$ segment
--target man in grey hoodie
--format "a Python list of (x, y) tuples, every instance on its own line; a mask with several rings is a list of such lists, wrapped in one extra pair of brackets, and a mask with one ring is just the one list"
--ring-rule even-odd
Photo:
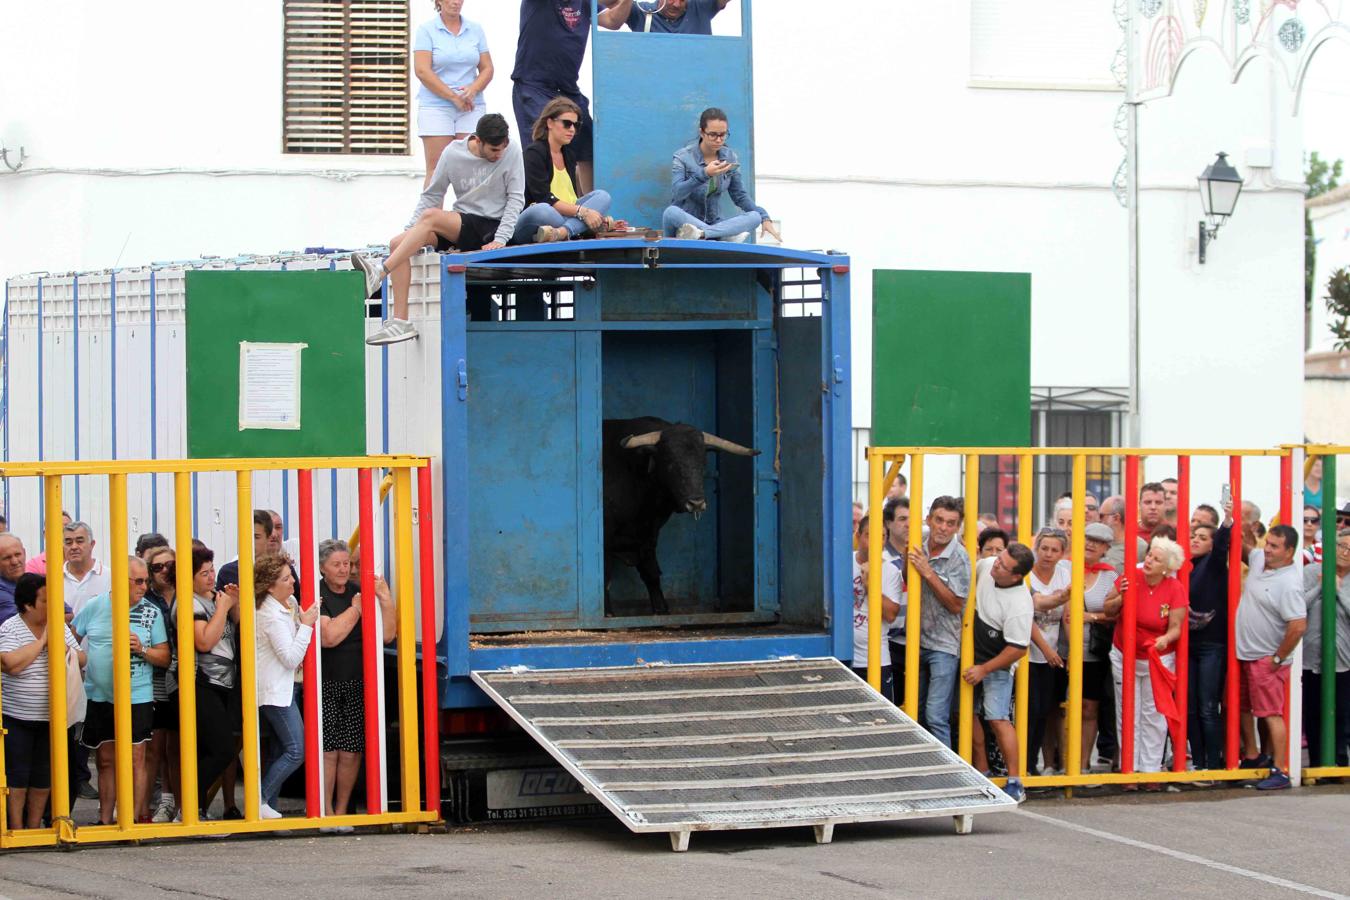
[[(434, 246), (438, 252), (492, 250), (505, 246), (514, 233), (517, 218), (523, 207), (525, 183), (521, 150), (509, 140), (509, 127), (501, 114), (487, 114), (480, 119), (474, 134), (451, 143), (443, 152), (413, 214), (407, 229), (390, 241), (390, 254), (382, 264), (358, 254), (352, 254), (352, 265), (365, 274), (367, 298), (378, 297), (385, 277), (390, 279), (394, 301), (392, 316), (365, 341), (373, 345), (386, 345), (417, 338), (417, 330), (408, 319), (408, 297), (411, 279), (410, 258), (428, 246)], [(443, 209), (444, 196), (453, 185), (456, 199), (449, 211)]]

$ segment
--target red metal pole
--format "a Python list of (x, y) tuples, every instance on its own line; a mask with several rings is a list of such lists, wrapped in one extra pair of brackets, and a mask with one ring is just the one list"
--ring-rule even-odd
[[(1180, 722), (1173, 736), (1173, 770), (1179, 772), (1186, 772), (1188, 751), (1188, 686), (1189, 664), (1189, 609), (1188, 616), (1183, 622), (1175, 655), (1176, 673), (1175, 701), (1180, 713)], [(1177, 531), (1185, 562), (1179, 575), (1185, 597), (1189, 599), (1189, 587), (1191, 570), (1190, 525), (1190, 501), (1191, 461), (1188, 456), (1178, 456)]]
[(381, 792), (381, 768), (383, 764), (379, 750), (379, 711), (381, 699), (378, 688), (378, 667), (381, 663), (382, 647), (376, 621), (378, 605), (374, 585), (374, 541), (372, 471), (364, 468), (358, 470), (359, 525), (361, 538), (359, 547), (361, 586), (361, 616), (363, 651), (363, 686), (365, 735), (366, 809), (368, 814), (382, 813)]
[(1126, 462), (1124, 573), (1128, 583), (1123, 605), (1121, 622), (1122, 634), (1122, 684), (1120, 741), (1121, 753), (1121, 773), (1134, 773), (1135, 715), (1136, 602), (1139, 579), (1137, 542), (1138, 538), (1139, 462), (1138, 456), (1128, 456)]
[(440, 813), (439, 759), (439, 707), (438, 698), (434, 537), (433, 532), (434, 501), (430, 464), (418, 469), (418, 501), (419, 521), (422, 631), (422, 678), (425, 802), (425, 810)]
[(1301, 519), (1297, 525), (1294, 521), (1294, 513), (1292, 507), (1292, 492), (1293, 486), (1292, 455), (1280, 456), (1280, 522), (1292, 526), (1302, 534)]
[(1241, 595), (1242, 539), (1242, 513), (1241, 456), (1231, 456), (1229, 475), (1232, 507), (1235, 517), (1233, 532), (1230, 537), (1230, 554), (1228, 564), (1228, 639), (1225, 696), (1226, 737), (1225, 760), (1227, 768), (1236, 769), (1240, 762), (1239, 670), (1236, 655), (1236, 618)]
[[(303, 665), (303, 711), (305, 754), (306, 816), (317, 819), (322, 813), (321, 748), (319, 738), (319, 688), (318, 654), (319, 636), (316, 628), (306, 653)], [(301, 588), (301, 607), (307, 610), (317, 602), (318, 587), (315, 568), (312, 470), (299, 470), (297, 474), (298, 502), (300, 517), (299, 557)]]

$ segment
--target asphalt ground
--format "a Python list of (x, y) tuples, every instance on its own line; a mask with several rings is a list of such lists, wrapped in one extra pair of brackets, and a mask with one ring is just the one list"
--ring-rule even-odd
[(445, 897), (512, 898), (697, 897), (701, 898), (884, 897), (1185, 897), (1264, 898), (1350, 895), (1350, 786), (1324, 785), (1273, 794), (1234, 789), (1143, 796), (1037, 797), (1015, 812), (976, 816), (973, 834), (957, 836), (951, 818), (837, 826), (832, 845), (815, 845), (810, 828), (694, 833), (688, 853), (673, 853), (665, 835), (633, 835), (614, 819), (454, 828), (443, 834), (374, 834), (189, 840), (132, 846), (13, 852), (0, 856), (0, 894), (14, 898), (98, 897), (143, 900), (174, 896), (241, 898)]

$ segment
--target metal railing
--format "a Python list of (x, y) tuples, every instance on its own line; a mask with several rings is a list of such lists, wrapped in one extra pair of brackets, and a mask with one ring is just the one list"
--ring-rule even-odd
[[(64, 628), (48, 628), (51, 827), (10, 830), (7, 814), (8, 780), (0, 747), (0, 849), (323, 827), (421, 823), (439, 820), (439, 757), (434, 560), (430, 510), (435, 506), (428, 458), (392, 455), (363, 457), (2, 463), (0, 477), (43, 479), (49, 572), (59, 573), (63, 535), (62, 477), (106, 476), (111, 526), (110, 549), (116, 792), (116, 824), (76, 825), (71, 817)], [(393, 478), (397, 688), (399, 727), (400, 810), (388, 810), (384, 799), (379, 726), (384, 705), (376, 670), (383, 665), (383, 647), (375, 632), (378, 615), (372, 540), (359, 544), (365, 713), (366, 813), (323, 816), (322, 748), (319, 741), (320, 691), (317, 626), (303, 662), (303, 705), (306, 797), (305, 816), (261, 819), (259, 723), (256, 687), (252, 475), (258, 471), (295, 470), (299, 496), (301, 608), (307, 609), (318, 602), (313, 476), (314, 470), (357, 470), (361, 534), (373, 534), (373, 471), (387, 468)], [(243, 821), (202, 821), (197, 807), (205, 785), (198, 784), (196, 680), (189, 675), (178, 679), (178, 707), (181, 822), (135, 823), (132, 735), (127, 488), (128, 475), (171, 472), (174, 482), (174, 547), (177, 561), (192, 559), (192, 474), (234, 471), (239, 554), (238, 661), (242, 696)], [(175, 631), (179, 674), (196, 671), (193, 616), (178, 615)], [(420, 585), (415, 578), (412, 514), (414, 478), (423, 515), (419, 516)], [(423, 746), (418, 746), (417, 605), (420, 600), (423, 663), (420, 682)], [(58, 575), (46, 580), (48, 610), (63, 609), (65, 581)], [(192, 565), (176, 565), (176, 597), (193, 598)]]
[[(1084, 772), (1082, 749), (1084, 639), (1084, 543), (1087, 458), (1105, 456), (1123, 457), (1125, 476), (1124, 572), (1133, 572), (1138, 562), (1140, 467), (1144, 457), (1175, 457), (1177, 477), (1176, 529), (1186, 561), (1190, 561), (1191, 457), (1227, 457), (1233, 510), (1241, 511), (1243, 460), (1274, 457), (1279, 463), (1280, 522), (1290, 523), (1293, 509), (1302, 508), (1302, 483), (1295, 485), (1292, 472), (1306, 454), (1324, 458), (1324, 544), (1335, 548), (1335, 454), (1350, 452), (1346, 447), (1287, 445), (1270, 449), (1200, 449), (869, 447), (868, 559), (881, 560), (884, 543), (882, 505), (896, 475), (906, 463), (910, 504), (908, 546), (923, 545), (924, 465), (928, 457), (961, 455), (965, 464), (963, 542), (971, 562), (970, 592), (962, 616), (956, 751), (971, 762), (975, 727), (972, 687), (960, 675), (974, 663), (975, 569), (979, 559), (977, 548), (981, 456), (1015, 456), (1018, 460), (1018, 514), (1015, 540), (1030, 547), (1035, 531), (1031, 509), (1035, 456), (1071, 457), (1072, 465), (1071, 588), (1064, 620), (1069, 634), (1066, 744), (1063, 749), (1064, 773), (1025, 777), (1026, 786), (1069, 787), (1090, 784), (1244, 780), (1264, 776), (1265, 770), (1239, 767), (1239, 674), (1233, 633), (1242, 589), (1242, 542), (1236, 531), (1229, 550), (1227, 655), (1223, 699), (1225, 722), (1224, 769), (1188, 769), (1187, 734), (1189, 629), (1183, 625), (1176, 650), (1175, 704), (1181, 711), (1180, 725), (1168, 728), (1173, 750), (1171, 772), (1134, 772), (1135, 715), (1134, 677), (1121, 679), (1120, 772)], [(895, 700), (911, 718), (919, 719), (922, 582), (911, 559), (906, 560), (904, 696)], [(1297, 784), (1302, 774), (1315, 778), (1350, 774), (1350, 768), (1322, 767), (1301, 772), (1300, 646), (1294, 665), (1286, 720), (1289, 724), (1290, 776)], [(868, 566), (868, 682), (880, 691), (882, 625), (881, 566)], [(1335, 672), (1335, 569), (1333, 552), (1323, 555), (1323, 671)], [(1025, 656), (1016, 664), (1014, 714), (1021, 772), (1028, 771), (1029, 664)], [(1128, 579), (1119, 621), (1124, 673), (1131, 673), (1141, 656), (1135, 633), (1138, 579)], [(1322, 758), (1330, 758), (1334, 740), (1334, 678), (1321, 679)], [(1184, 565), (1177, 576), (1189, 592), (1189, 566)]]

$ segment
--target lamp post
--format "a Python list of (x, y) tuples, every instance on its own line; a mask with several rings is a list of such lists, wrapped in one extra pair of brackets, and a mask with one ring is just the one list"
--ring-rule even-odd
[(1243, 185), (1242, 176), (1228, 163), (1226, 153), (1219, 152), (1215, 161), (1197, 177), (1205, 219), (1199, 222), (1199, 263), (1205, 264), (1207, 244), (1216, 238), (1219, 229), (1233, 213)]

